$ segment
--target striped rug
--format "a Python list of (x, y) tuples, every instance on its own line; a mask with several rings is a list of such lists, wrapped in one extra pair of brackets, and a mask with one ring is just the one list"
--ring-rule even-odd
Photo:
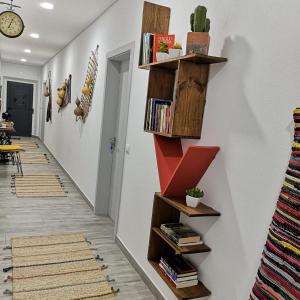
[(14, 192), (18, 198), (31, 198), (54, 197), (65, 197), (67, 196), (62, 184), (59, 176), (54, 174), (40, 173), (30, 174), (23, 175), (16, 174), (12, 176), (12, 188)]
[(294, 111), (295, 130), (294, 141), (292, 148), (292, 152), (282, 189), (281, 190), (274, 215), (269, 230), (267, 241), (263, 253), (261, 262), (254, 287), (250, 296), (251, 300), (300, 300), (300, 107)]
[(48, 154), (37, 152), (27, 151), (20, 154), (22, 164), (49, 164), (49, 159), (47, 155)]
[(14, 238), (11, 240), (12, 252), (12, 260), (13, 300), (56, 300), (99, 299), (103, 300), (114, 299), (114, 291), (109, 285), (105, 276), (103, 275), (102, 268), (95, 259), (95, 255), (91, 249), (89, 244), (81, 233), (73, 233), (71, 234), (54, 235)]

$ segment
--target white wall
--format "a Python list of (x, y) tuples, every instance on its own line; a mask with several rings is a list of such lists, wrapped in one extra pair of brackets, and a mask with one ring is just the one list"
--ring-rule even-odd
[(33, 106), (34, 110), (32, 126), (32, 134), (36, 136), (40, 136), (41, 108), (42, 108), (41, 101), (42, 101), (41, 97), (42, 81), (41, 83), (42, 75), (42, 67), (27, 65), (8, 62), (2, 61), (2, 66), (0, 76), (3, 76), (3, 88), (4, 86), (3, 95), (3, 111), (7, 110), (6, 109), (6, 86), (7, 80), (20, 81), (22, 82), (33, 83), (34, 85)]
[[(211, 300), (246, 300), (254, 281), (267, 231), (287, 164), (291, 139), (290, 129), (293, 108), (297, 106), (299, 100), (300, 64), (300, 43), (297, 39), (300, 9), (300, 3), (295, 0), (257, 1), (212, 0), (200, 2), (207, 5), (212, 24), (210, 54), (228, 56), (229, 62), (225, 65), (212, 66), (201, 142), (187, 141), (185, 146), (192, 143), (202, 145), (219, 145), (222, 149), (200, 184), (206, 193), (206, 201), (222, 213), (221, 218), (186, 220), (196, 229), (204, 234), (205, 241), (213, 249), (211, 253), (190, 256), (199, 267), (201, 279), (212, 291)], [(96, 179), (104, 90), (106, 53), (132, 41), (136, 41), (135, 63), (137, 67), (143, 0), (120, 0), (107, 12), (48, 64), (44, 69), (44, 80), (49, 68), (52, 69), (54, 90), (59, 86), (64, 78), (71, 72), (73, 76), (73, 103), (58, 115), (56, 106), (53, 112), (53, 122), (46, 125), (45, 142), (55, 156), (78, 184), (91, 202), (95, 204)], [(174, 296), (151, 267), (146, 260), (153, 198), (154, 192), (159, 190), (159, 184), (152, 136), (143, 132), (143, 122), (148, 73), (135, 67), (133, 73), (131, 102), (127, 141), (131, 146), (131, 154), (126, 156), (118, 235), (120, 239), (168, 300), (175, 300)], [(98, 42), (100, 46), (100, 70), (91, 111), (85, 124), (77, 123), (73, 114), (75, 97), (79, 95), (84, 80), (88, 55)], [(172, 12), (170, 32), (176, 33), (179, 41), (185, 42), (186, 33), (189, 29), (189, 14), (200, 1), (162, 0), (156, 2), (171, 6)]]

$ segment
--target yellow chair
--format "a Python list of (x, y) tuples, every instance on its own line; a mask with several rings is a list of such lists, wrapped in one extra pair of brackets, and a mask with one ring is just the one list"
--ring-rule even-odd
[(25, 150), (20, 146), (16, 145), (0, 145), (0, 155), (6, 155), (10, 156), (11, 159), (13, 164), (17, 166), (17, 171), (23, 175), (22, 164), (20, 156), (20, 152)]

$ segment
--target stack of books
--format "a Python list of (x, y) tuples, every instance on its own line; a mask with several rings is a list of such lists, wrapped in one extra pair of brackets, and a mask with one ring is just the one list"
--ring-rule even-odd
[(170, 133), (171, 108), (172, 102), (171, 100), (165, 100), (161, 99), (151, 98), (152, 99), (148, 99), (146, 108), (145, 125), (145, 130), (158, 132), (161, 133)]
[(162, 272), (169, 282), (177, 289), (190, 287), (198, 285), (198, 276), (196, 268), (186, 259), (183, 256), (176, 256), (170, 257), (161, 257), (159, 267)]
[(170, 223), (166, 224), (162, 224), (160, 227), (161, 231), (171, 240), (176, 243), (179, 247), (186, 246), (200, 245), (204, 243), (203, 242), (198, 234), (189, 227), (180, 223)]

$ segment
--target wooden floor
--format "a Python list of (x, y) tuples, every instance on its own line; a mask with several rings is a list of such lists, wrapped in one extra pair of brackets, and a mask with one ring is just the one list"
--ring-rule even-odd
[[(13, 166), (0, 165), (0, 264), (1, 270), (5, 267), (9, 266), (10, 262), (2, 259), (11, 253), (2, 250), (5, 245), (8, 245), (11, 237), (17, 236), (47, 234), (71, 232), (83, 232), (88, 239), (98, 248), (98, 254), (104, 258), (104, 264), (111, 266), (106, 274), (117, 281), (112, 285), (121, 290), (116, 299), (131, 300), (146, 300), (155, 299), (144, 283), (125, 257), (112, 238), (113, 230), (113, 225), (109, 218), (95, 216), (90, 208), (65, 173), (55, 161), (49, 153), (50, 164), (48, 165), (23, 165), (23, 169), (25, 174), (32, 172), (46, 172), (60, 175), (68, 193), (68, 197), (51, 199), (50, 198), (30, 199), (17, 198), (11, 191), (11, 175), (16, 172), (16, 168)], [(0, 279), (0, 299), (10, 299), (11, 297), (2, 295), (5, 289), (11, 289), (11, 283), (4, 284), (2, 279)], [(39, 151), (48, 153), (38, 140), (30, 139), (40, 143)]]

